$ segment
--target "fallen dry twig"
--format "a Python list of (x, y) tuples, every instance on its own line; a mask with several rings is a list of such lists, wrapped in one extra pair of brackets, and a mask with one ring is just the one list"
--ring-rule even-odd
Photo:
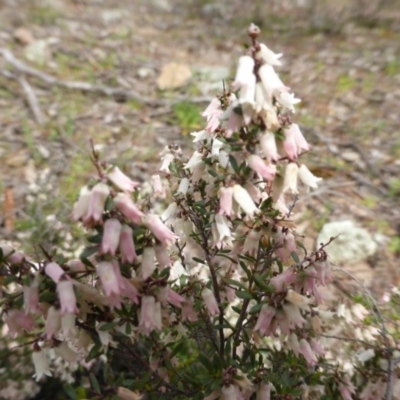
[(133, 90), (127, 90), (120, 88), (115, 88), (103, 85), (98, 85), (80, 81), (66, 81), (60, 80), (51, 75), (31, 67), (15, 57), (11, 51), (5, 48), (0, 48), (0, 53), (6, 62), (10, 64), (19, 72), (36, 78), (44, 82), (48, 85), (63, 87), (72, 90), (80, 90), (84, 92), (98, 93), (103, 95), (110, 96), (120, 99), (131, 99), (143, 104), (154, 106), (171, 106), (179, 102), (184, 101), (195, 103), (205, 103), (211, 101), (211, 98), (207, 96), (190, 98), (179, 97), (172, 100), (161, 100), (145, 97), (141, 95)]

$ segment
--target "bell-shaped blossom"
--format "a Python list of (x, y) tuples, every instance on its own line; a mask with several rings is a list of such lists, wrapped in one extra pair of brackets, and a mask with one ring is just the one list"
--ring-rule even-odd
[(282, 193), (290, 192), (294, 194), (298, 194), (297, 182), (298, 174), (299, 169), (296, 163), (290, 162), (292, 163), (288, 163), (285, 170), (285, 174), (283, 186)]
[(143, 219), (143, 223), (153, 234), (159, 242), (163, 245), (168, 248), (177, 240), (180, 238), (177, 235), (165, 226), (158, 215), (153, 214), (149, 214)]
[(219, 314), (219, 310), (217, 302), (213, 292), (209, 289), (206, 287), (202, 290), (201, 295), (203, 300), (206, 306), (210, 316), (212, 317), (218, 314)]
[(72, 218), (76, 221), (77, 221), (86, 217), (88, 213), (90, 200), (91, 198), (91, 190), (86, 186), (85, 186), (81, 188), (78, 200), (75, 204), (73, 209)]
[(282, 308), (286, 315), (289, 322), (289, 325), (291, 329), (293, 329), (297, 327), (302, 328), (304, 325), (306, 321), (302, 316), (300, 312), (300, 309), (295, 305), (290, 303), (282, 304)]
[(48, 362), (46, 354), (43, 350), (41, 350), (39, 346), (35, 345), (33, 353), (32, 351), (32, 359), (34, 366), (35, 370), (35, 374), (33, 376), (37, 382), (44, 376), (52, 376)]
[(39, 282), (36, 278), (31, 284), (30, 286), (24, 286), (23, 288), (24, 302), (24, 306), (26, 313), (32, 312), (34, 314), (40, 312), (39, 305)]
[(267, 99), (272, 99), (273, 94), (275, 90), (280, 89), (284, 89), (285, 86), (272, 66), (268, 64), (263, 64), (260, 68), (258, 72), (260, 78), (267, 95)]
[(118, 193), (113, 200), (115, 206), (124, 216), (135, 224), (140, 225), (145, 215), (132, 200), (128, 194), (124, 193)]
[(309, 151), (310, 148), (301, 131), (298, 124), (292, 123), (289, 127), (284, 129), (285, 139), (283, 143), (284, 149), (288, 157), (292, 160), (296, 159), (299, 154), (300, 154), (301, 150)]
[(235, 385), (232, 385), (232, 384), (228, 386), (223, 386), (221, 390), (223, 397), (224, 400), (240, 400), (237, 396), (237, 391)]
[(203, 157), (202, 153), (195, 151), (189, 161), (185, 164), (184, 169), (189, 169), (192, 173), (194, 169), (200, 162), (202, 162)]
[(274, 206), (282, 215), (286, 216), (291, 212), (286, 204), (286, 202), (284, 196), (284, 194), (281, 194), (276, 201)]
[(83, 221), (87, 224), (97, 223), (102, 221), (102, 217), (106, 201), (110, 193), (110, 189), (109, 189), (108, 185), (102, 182), (98, 182), (92, 189), (89, 203), (88, 211)]
[(252, 229), (246, 234), (246, 236), (243, 247), (243, 253), (248, 253), (251, 255), (255, 255), (255, 253), (258, 249), (259, 247), (259, 243), (261, 236), (262, 232), (260, 230)]
[(61, 317), (61, 327), (64, 337), (68, 337), (72, 334), (76, 333), (75, 325), (76, 327), (76, 315), (72, 313), (67, 313)]
[(304, 357), (309, 365), (312, 365), (310, 366), (317, 364), (318, 361), (309, 343), (304, 338), (302, 339), (301, 339), (299, 343), (300, 345), (300, 351), (301, 353)]
[(158, 263), (158, 266), (161, 270), (172, 265), (171, 259), (168, 251), (164, 246), (160, 245), (156, 245), (155, 247), (154, 245), (155, 255), (156, 259)]
[(182, 307), (182, 321), (186, 321), (195, 322), (199, 319), (198, 318), (196, 311), (194, 309), (194, 304), (193, 299), (186, 299)]
[(107, 178), (118, 188), (123, 191), (129, 192), (133, 192), (140, 184), (137, 182), (132, 181), (129, 177), (124, 174), (118, 167), (114, 166), (111, 171), (107, 174)]
[(312, 174), (312, 172), (307, 168), (305, 164), (302, 164), (300, 167), (298, 172), (298, 176), (303, 183), (309, 187), (314, 188), (314, 189), (318, 187), (318, 182), (322, 180), (323, 179)]
[(139, 304), (139, 293), (135, 286), (126, 278), (122, 276), (122, 284), (121, 295), (130, 299), (133, 303), (138, 304)]
[(224, 145), (225, 144), (221, 141), (215, 138), (214, 138), (212, 142), (211, 153), (212, 156), (218, 156), (221, 149)]
[(196, 185), (200, 180), (204, 178), (204, 174), (206, 169), (206, 165), (203, 161), (199, 163), (196, 166), (193, 170), (191, 178), (190, 178), (193, 185)]
[(256, 324), (254, 328), (254, 331), (259, 331), (259, 332), (261, 336), (265, 336), (268, 332), (270, 328), (272, 321), (276, 314), (276, 309), (266, 304), (264, 304), (261, 309)]
[(266, 164), (259, 156), (255, 155), (252, 155), (248, 157), (247, 161), (250, 168), (257, 173), (262, 177), (268, 181), (273, 181), (276, 173), (276, 166), (272, 164)]
[(351, 400), (353, 399), (352, 394), (356, 394), (356, 390), (349, 377), (346, 375), (343, 380), (344, 381), (339, 384), (338, 388), (340, 392), (343, 399), (344, 400)]
[(229, 157), (228, 153), (224, 151), (220, 151), (219, 155), (218, 156), (218, 160), (222, 168), (227, 168), (229, 164)]
[(121, 255), (121, 259), (122, 263), (133, 263), (137, 258), (133, 236), (133, 231), (127, 224), (122, 224), (119, 242), (119, 250)]
[(264, 44), (260, 42), (259, 46), (259, 50), (256, 52), (255, 57), (258, 60), (262, 60), (263, 62), (273, 66), (281, 66), (282, 64), (280, 60), (278, 60), (282, 57), (282, 53), (275, 53), (271, 50)]
[(144, 280), (151, 276), (155, 269), (156, 268), (155, 263), (155, 251), (153, 247), (145, 247), (143, 250), (141, 266), (141, 276)]
[(61, 315), (65, 315), (66, 313), (70, 313), (74, 314), (79, 312), (78, 308), (77, 308), (73, 282), (69, 280), (60, 280), (57, 284), (57, 288), (58, 296), (60, 301), (61, 309)]
[(231, 230), (229, 224), (229, 222), (225, 216), (218, 214), (216, 215), (215, 216), (215, 224), (217, 232), (217, 239), (215, 244), (219, 248), (223, 247), (224, 243), (225, 244), (231, 247), (232, 245), (232, 235)]
[(261, 212), (255, 204), (248, 192), (241, 186), (237, 184), (233, 186), (233, 197), (236, 202), (242, 209), (247, 215), (248, 217), (253, 218), (254, 218), (254, 214)]
[(261, 382), (258, 386), (256, 394), (256, 400), (270, 400), (271, 392), (271, 384), (267, 383)]
[(274, 286), (277, 291), (281, 291), (286, 290), (289, 286), (293, 284), (297, 278), (297, 274), (295, 272), (292, 268), (289, 268), (277, 275), (272, 278), (271, 277), (270, 283)]
[(213, 98), (212, 100), (205, 110), (201, 115), (209, 121), (211, 118), (212, 120), (213, 115), (221, 109), (221, 103), (219, 99), (217, 98)]
[[(196, 132), (192, 132), (190, 135), (194, 137), (193, 142), (193, 143), (197, 143), (197, 142), (209, 140), (213, 138), (213, 135), (205, 130), (203, 130)], [(218, 102), (220, 101), (217, 98)]]
[(61, 310), (53, 306), (52, 306), (48, 309), (46, 318), (45, 327), (46, 337), (48, 340), (58, 333), (61, 328)]
[(242, 84), (240, 89), (239, 96), (239, 103), (241, 106), (242, 114), (244, 125), (249, 125), (252, 119), (254, 113), (255, 103), (256, 79), (255, 75), (253, 74), (249, 76), (248, 81), (244, 84)]
[(294, 94), (290, 93), (286, 90), (282, 90), (277, 92), (279, 93), (275, 96), (277, 100), (282, 106), (290, 111), (290, 112), (295, 113), (295, 110), (294, 105), (299, 103), (301, 100), (297, 98), (296, 99)]
[(244, 189), (248, 192), (250, 196), (255, 203), (259, 203), (263, 198), (264, 196), (268, 197), (266, 193), (261, 193), (261, 192), (258, 187), (251, 182), (252, 181), (247, 181), (244, 185)]
[(104, 292), (107, 297), (112, 297), (113, 295), (118, 296), (120, 295), (120, 285), (115, 271), (112, 263), (106, 261), (102, 261), (97, 265), (96, 270), (99, 277), (101, 281)]
[(109, 218), (104, 224), (103, 236), (102, 239), (99, 251), (100, 254), (108, 254), (114, 256), (118, 247), (122, 227), (120, 221), (114, 218)]
[(260, 137), (259, 141), (260, 141), (261, 150), (269, 163), (273, 161), (277, 161), (280, 157), (277, 150), (277, 146), (275, 137), (274, 133), (267, 131), (265, 131)]
[(297, 357), (299, 356), (300, 352), (300, 346), (297, 335), (293, 332), (288, 336), (288, 343), (289, 347)]
[(153, 174), (151, 177), (151, 182), (153, 190), (154, 195), (157, 199), (158, 198), (164, 199), (166, 196), (166, 192), (161, 181), (161, 178), (159, 174)]
[(4, 321), (8, 327), (10, 336), (13, 338), (21, 334), (23, 330), (30, 331), (34, 329), (36, 325), (33, 319), (30, 314), (26, 314), (24, 310), (20, 309), (12, 309), (3, 314)]
[(67, 341), (63, 341), (58, 343), (57, 343), (54, 348), (55, 353), (69, 363), (74, 363), (74, 362), (78, 361), (79, 355), (69, 346)]
[(158, 329), (162, 329), (162, 325), (161, 304), (155, 300), (154, 296), (143, 296), (141, 300), (141, 307), (139, 313), (139, 326), (141, 330), (144, 334), (149, 335), (153, 330)]
[(178, 210), (178, 206), (176, 202), (172, 202), (167, 208), (161, 215), (161, 219), (164, 223), (165, 222), (170, 218), (176, 215), (176, 214)]
[(241, 88), (242, 86), (247, 84), (251, 80), (254, 75), (254, 68), (255, 62), (253, 57), (245, 55), (240, 57), (238, 62), (238, 66), (235, 79), (232, 85), (232, 89), (235, 91)]
[(190, 184), (190, 182), (188, 178), (182, 178), (181, 180), (177, 191), (176, 194), (179, 194), (186, 195), (188, 191)]
[(319, 261), (314, 264), (314, 267), (317, 272), (317, 276), (316, 277), (320, 284), (324, 285), (324, 286), (328, 283), (329, 283), (333, 282), (334, 278), (334, 277), (331, 270), (329, 261), (327, 260), (323, 260), (325, 261)]
[(49, 262), (45, 267), (45, 273), (56, 283), (58, 283), (63, 275), (64, 277), (65, 272), (58, 264), (54, 262)]
[(289, 289), (286, 295), (285, 299), (292, 304), (297, 307), (300, 308), (305, 311), (309, 311), (309, 304), (313, 303), (312, 302), (312, 299), (306, 297), (298, 293), (294, 290), (293, 289)]
[(172, 163), (174, 159), (174, 155), (171, 153), (166, 153), (162, 158), (162, 164), (159, 170), (159, 172), (163, 172), (167, 174), (170, 174), (170, 170), (169, 167), (171, 163)]
[(180, 295), (170, 288), (168, 288), (167, 293), (167, 302), (178, 308), (182, 308), (183, 303), (186, 301), (185, 298)]
[(323, 356), (325, 355), (325, 351), (321, 344), (315, 338), (311, 338), (310, 343), (311, 347), (315, 353), (316, 353), (321, 356)]
[(233, 188), (231, 187), (221, 187), (219, 190), (219, 209), (218, 214), (223, 215), (230, 217), (233, 213), (232, 204)]

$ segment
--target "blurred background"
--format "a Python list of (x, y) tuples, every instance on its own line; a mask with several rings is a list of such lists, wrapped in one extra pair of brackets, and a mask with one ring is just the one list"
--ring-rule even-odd
[[(0, 200), (2, 209), (0, 239), (33, 252), (32, 242), (47, 247), (58, 246), (71, 253), (77, 249), (73, 239), (81, 232), (68, 218), (80, 188), (94, 173), (89, 157), (91, 138), (106, 161), (117, 163), (130, 176), (145, 184), (159, 165), (159, 152), (165, 145), (176, 142), (188, 151), (193, 148), (189, 133), (203, 127), (200, 113), (217, 92), (234, 77), (236, 61), (248, 45), (246, 29), (252, 21), (261, 27), (261, 38), (273, 51), (283, 53), (283, 67), (278, 69), (282, 79), (302, 100), (295, 119), (312, 145), (312, 151), (303, 158), (315, 174), (325, 179), (319, 189), (301, 197), (295, 217), (299, 234), (307, 235), (307, 245), (312, 249), (322, 233), (329, 236), (329, 222), (343, 222), (348, 236), (343, 236), (332, 259), (347, 268), (380, 297), (398, 282), (400, 239), (400, 112), (400, 0), (289, 0), (285, 1), (129, 0), (112, 1), (102, 0), (1, 0), (0, 5)], [(62, 387), (57, 380), (49, 380), (38, 386), (30, 379), (33, 370), (23, 348), (10, 357), (6, 338), (0, 344), (0, 399), (55, 399), (55, 392)], [(357, 290), (344, 276), (337, 285), (345, 293)], [(343, 257), (343, 246), (356, 236), (358, 245)], [(114, 371), (125, 367), (112, 360)], [(83, 389), (73, 398), (86, 398)], [(77, 381), (84, 386), (88, 379), (80, 377)], [(63, 391), (59, 398), (67, 398)]]

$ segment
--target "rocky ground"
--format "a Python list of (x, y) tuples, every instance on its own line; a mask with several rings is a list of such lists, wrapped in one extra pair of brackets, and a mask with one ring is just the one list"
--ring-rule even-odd
[(80, 187), (94, 172), (89, 158), (91, 138), (106, 160), (116, 163), (134, 178), (144, 182), (159, 165), (158, 153), (168, 143), (175, 142), (190, 150), (192, 144), (186, 134), (200, 128), (202, 123), (199, 113), (218, 90), (233, 77), (236, 60), (246, 45), (245, 29), (252, 21), (260, 24), (264, 41), (275, 51), (284, 53), (284, 65), (279, 71), (283, 80), (303, 100), (296, 116), (314, 150), (304, 158), (314, 173), (324, 178), (324, 182), (318, 190), (301, 197), (296, 217), (300, 233), (311, 237), (309, 245), (313, 246), (319, 231), (328, 221), (351, 220), (359, 227), (365, 228), (374, 240), (376, 249), (367, 259), (365, 255), (356, 263), (344, 262), (349, 269), (380, 294), (398, 282), (398, 257), (400, 250), (400, 212), (398, 205), (400, 194), (400, 115), (398, 106), (400, 101), (400, 4), (392, 0), (391, 8), (380, 10), (379, 19), (357, 16), (350, 21), (343, 19), (343, 10), (328, 10), (318, 18), (318, 13), (283, 5), (265, 8), (258, 0), (248, 7), (242, 2), (225, 2), (162, 0), (108, 1), (102, 0), (8, 1), (0, 4), (0, 171), (3, 214), (1, 232), (2, 239), (25, 243), (33, 237), (36, 243), (50, 242), (70, 246), (71, 236), (65, 234), (69, 227), (68, 216)]

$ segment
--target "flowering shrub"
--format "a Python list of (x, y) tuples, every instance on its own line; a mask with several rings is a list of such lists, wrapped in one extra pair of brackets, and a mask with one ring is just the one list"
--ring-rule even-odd
[[(133, 365), (133, 373), (107, 375), (101, 382), (91, 373), (89, 393), (102, 398), (138, 398), (137, 392), (153, 399), (293, 399), (298, 398), (339, 399), (377, 399), (400, 392), (395, 355), (396, 345), (381, 316), (374, 321), (378, 306), (358, 303), (340, 307), (338, 312), (321, 307), (324, 296), (321, 288), (332, 282), (333, 277), (325, 249), (329, 243), (322, 244), (309, 254), (296, 234), (291, 215), (300, 191), (317, 187), (319, 181), (300, 159), (310, 148), (299, 127), (293, 120), (296, 104), (300, 101), (280, 79), (273, 67), (281, 65), (280, 56), (258, 41), (259, 29), (252, 24), (248, 31), (252, 46), (239, 60), (236, 76), (230, 88), (214, 99), (202, 115), (207, 122), (203, 131), (191, 133), (198, 148), (188, 159), (178, 146), (170, 145), (163, 149), (161, 166), (151, 179), (152, 195), (142, 195), (139, 183), (132, 181), (118, 167), (103, 163), (93, 149), (93, 161), (98, 176), (82, 189), (72, 214), (73, 219), (81, 222), (89, 233), (79, 259), (71, 259), (55, 249), (51, 254), (43, 250), (43, 258), (34, 262), (28, 256), (7, 246), (1, 247), (2, 283), (2, 314), (11, 337), (23, 337), (31, 347), (36, 381), (55, 372), (53, 358), (73, 371), (80, 362), (87, 369), (95, 359), (107, 362), (107, 356), (117, 351)], [(343, 344), (346, 337), (353, 337), (354, 348), (350, 350)], [(78, 393), (68, 385), (69, 397), (78, 398)], [(156, 214), (161, 202), (168, 205), (162, 214)], [(351, 329), (359, 329), (359, 338), (352, 336)]]

